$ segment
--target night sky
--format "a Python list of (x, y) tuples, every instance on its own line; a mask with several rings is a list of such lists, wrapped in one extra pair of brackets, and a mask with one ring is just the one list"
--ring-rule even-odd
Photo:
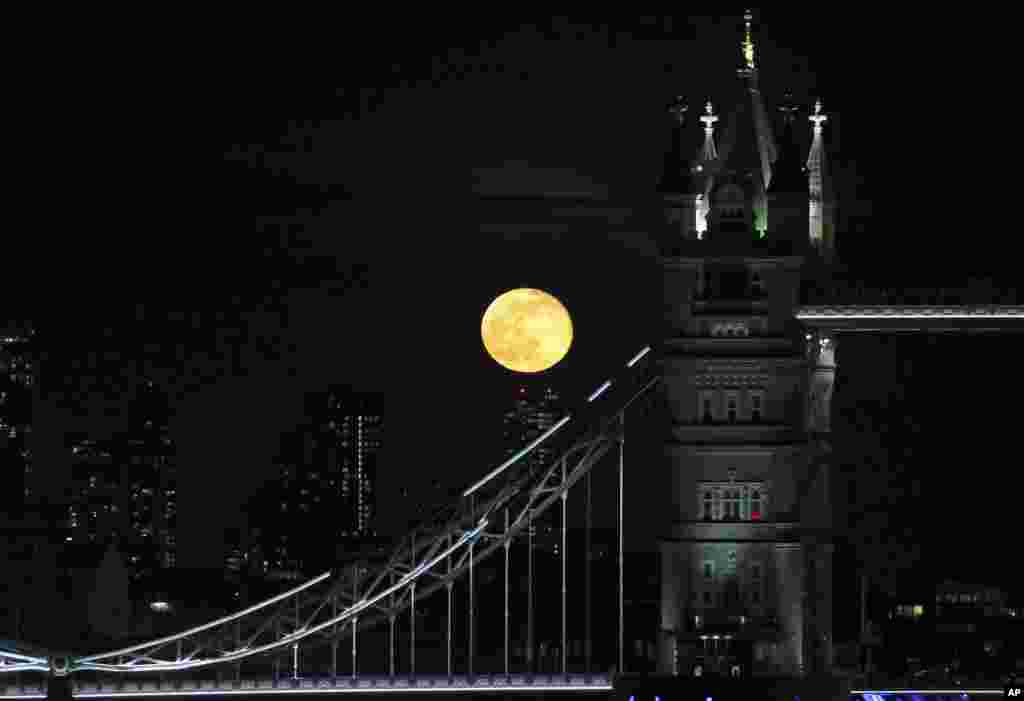
[[(130, 425), (124, 400), (139, 377), (151, 376), (171, 392), (181, 480), (181, 566), (219, 566), (222, 528), (238, 525), (239, 504), (271, 477), (278, 438), (302, 420), (303, 394), (336, 382), (387, 394), (382, 508), (399, 484), (422, 485), (435, 477), (454, 487), (468, 483), (500, 460), (500, 417), (517, 379), (484, 356), (478, 320), (494, 295), (518, 285), (542, 287), (562, 298), (574, 317), (577, 339), (567, 360), (542, 378), (577, 398), (658, 335), (661, 287), (651, 237), (580, 232), (562, 236), (481, 232), (473, 192), (483, 170), (515, 160), (623, 197), (653, 189), (670, 132), (664, 106), (678, 93), (695, 107), (734, 87), (742, 7), (711, 17), (639, 20), (611, 26), (563, 21), (478, 21), (460, 34), (432, 22), (348, 27), (323, 48), (294, 52), (265, 35), (236, 43), (209, 36), (98, 42), (57, 62), (26, 90), (25, 128), (40, 132), (23, 171), (37, 193), (26, 225), (8, 246), (6, 296), (28, 306), (45, 348), (36, 428), (40, 489), (57, 499), (70, 468), (62, 434), (76, 429), (105, 434)], [(971, 88), (967, 77), (1005, 65), (999, 36), (985, 43), (969, 30), (970, 17), (863, 16), (810, 30), (808, 14), (754, 12), (762, 90), (772, 106), (787, 88), (805, 105), (820, 95), (831, 117), (825, 135), (840, 194), (868, 219), (839, 243), (845, 257), (873, 278), (959, 286), (969, 275), (995, 273), (1003, 285), (1016, 279), (1010, 186), (1002, 182), (999, 103)], [(913, 456), (896, 472), (924, 478), (918, 495), (900, 492), (899, 508), (942, 526), (912, 536), (943, 545), (935, 553), (968, 553), (997, 576), (1000, 551), (988, 552), (994, 526), (1013, 527), (1007, 488), (1017, 485), (1012, 398), (1023, 389), (1014, 368), (1021, 340), (923, 341), (863, 339), (840, 347), (840, 366), (858, 348), (843, 387), (880, 397), (882, 416), (895, 417), (893, 386), (913, 387), (898, 415), (921, 417)], [(634, 506), (658, 494), (658, 448), (641, 429), (631, 443), (630, 492)], [(647, 509), (633, 511), (634, 547), (651, 547), (659, 525)], [(264, 226), (285, 219), (297, 226), (282, 234)]]

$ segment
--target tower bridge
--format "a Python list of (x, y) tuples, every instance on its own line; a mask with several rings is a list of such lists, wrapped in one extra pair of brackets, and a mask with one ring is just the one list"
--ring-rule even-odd
[[(587, 692), (608, 695), (629, 670), (624, 607), (623, 495), (628, 486), (626, 440), (630, 409), (659, 391), (670, 409), (663, 441), (673, 513), (658, 543), (662, 573), (655, 680), (738, 674), (750, 678), (808, 680), (830, 675), (832, 651), (830, 456), (831, 408), (837, 344), (844, 333), (1003, 333), (1024, 331), (1024, 308), (953, 291), (921, 296), (858, 289), (854, 295), (801, 294), (803, 279), (827, 279), (837, 261), (824, 133), (828, 117), (820, 100), (809, 110), (810, 144), (804, 157), (793, 103), (782, 107), (783, 135), (777, 139), (758, 86), (757, 54), (748, 14), (730, 114), (720, 117), (708, 100), (690, 144), (684, 100), (671, 105), (673, 144), (660, 185), (666, 224), (659, 232), (664, 285), (665, 335), (640, 349), (578, 400), (568, 415), (507, 461), (481, 469), (479, 478), (396, 543), (384, 561), (328, 571), (270, 599), (179, 633), (107, 651), (55, 651), (9, 643), (0, 652), (0, 698), (41, 698), (60, 689), (79, 697), (424, 691)], [(608, 649), (593, 655), (591, 630), (570, 629), (569, 608), (581, 605), (568, 583), (567, 503), (588, 495), (594, 469), (616, 471), (617, 524), (613, 600), (583, 601), (583, 618), (607, 620), (615, 631)], [(558, 571), (554, 577), (538, 578), (532, 524), (550, 510), (561, 520)], [(555, 602), (554, 659), (538, 654), (538, 601)], [(416, 614), (428, 602), (445, 610), (443, 629), (426, 631)], [(527, 457), (540, 450), (555, 457), (541, 469), (529, 469)], [(481, 651), (481, 622), (501, 644)], [(483, 585), (479, 571), (484, 560), (500, 575)], [(525, 622), (511, 620), (511, 599), (525, 610)], [(509, 575), (525, 572), (525, 593), (512, 586)], [(582, 572), (589, 593), (593, 564), (589, 558)], [(582, 652), (570, 651), (575, 640), (583, 640)]]

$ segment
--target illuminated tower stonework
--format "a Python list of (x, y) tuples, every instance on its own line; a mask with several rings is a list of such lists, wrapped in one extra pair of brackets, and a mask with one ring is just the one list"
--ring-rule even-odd
[[(817, 248), (807, 237), (811, 187), (799, 144), (801, 130), (795, 129), (795, 108), (784, 110), (790, 129), (777, 140), (760, 92), (750, 13), (746, 14), (739, 65), (731, 96), (717, 102), (721, 110), (719, 139), (690, 163), (691, 175), (701, 165), (701, 189), (707, 200), (706, 230), (699, 236), (682, 236), (672, 222), (662, 238), (666, 333), (662, 349), (663, 388), (672, 419), (665, 452), (670, 477), (673, 515), (658, 544), (662, 563), (659, 672), (686, 675), (697, 669), (749, 675), (805, 675), (827, 670), (831, 655), (831, 528), (828, 478), (830, 469), (829, 410), (835, 367), (835, 339), (805, 335), (795, 317), (802, 270)], [(706, 120), (708, 131), (719, 120)]]
[(809, 228), (809, 241), (821, 256), (827, 260), (832, 260), (834, 253), (833, 215), (831, 202), (826, 189), (826, 163), (823, 132), (828, 116), (824, 114), (821, 100), (817, 100), (814, 106), (814, 112), (808, 118), (813, 125), (813, 138), (806, 165), (809, 176), (810, 205)]
[(718, 158), (714, 137), (714, 125), (718, 120), (711, 101), (707, 102), (699, 119), (704, 125), (704, 137), (699, 146), (692, 143), (687, 130), (686, 113), (688, 108), (680, 95), (670, 106), (668, 110), (673, 119), (671, 149), (666, 153), (663, 171), (658, 183), (658, 189), (662, 196), (667, 221), (675, 227), (681, 240), (701, 240), (707, 230), (707, 219), (710, 208), (708, 187), (707, 169)]

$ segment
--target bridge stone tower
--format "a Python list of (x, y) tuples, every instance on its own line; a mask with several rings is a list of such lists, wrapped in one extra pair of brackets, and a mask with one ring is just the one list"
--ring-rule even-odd
[(825, 156), (820, 102), (812, 116), (813, 144), (800, 149), (800, 141), (811, 141), (806, 122), (800, 128), (792, 102), (784, 107), (781, 145), (761, 97), (748, 12), (739, 75), (725, 106), (720, 140), (716, 146), (714, 107), (705, 104), (703, 144), (687, 152), (681, 101), (672, 107), (677, 133), (659, 186), (669, 224), (662, 241), (667, 336), (662, 347), (663, 386), (672, 421), (665, 452), (671, 477), (672, 517), (659, 542), (662, 567), (660, 673), (690, 675), (696, 666), (731, 674), (737, 664), (743, 674), (805, 675), (828, 670), (831, 656), (831, 561), (829, 405), (835, 369), (835, 339), (803, 332), (795, 317), (802, 271), (831, 259), (831, 236), (822, 235), (822, 164)]

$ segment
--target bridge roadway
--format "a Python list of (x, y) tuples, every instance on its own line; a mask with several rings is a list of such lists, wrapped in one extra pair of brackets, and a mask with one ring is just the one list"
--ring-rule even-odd
[[(595, 699), (634, 700), (662, 698), (666, 700), (702, 682), (693, 678), (636, 677), (615, 681), (605, 674), (511, 674), (482, 674), (473, 676), (417, 675), (361, 675), (357, 677), (304, 677), (273, 680), (268, 678), (224, 681), (204, 680), (175, 680), (157, 681), (123, 678), (114, 683), (74, 679), (70, 681), (72, 697), (80, 699), (207, 696), (244, 696), (288, 694), (405, 694), (423, 692), (437, 694), (481, 694), (493, 699), (512, 693), (522, 698), (534, 693), (550, 700), (562, 695)], [(894, 684), (874, 689), (852, 689), (840, 693), (853, 701), (919, 701), (923, 699), (946, 699), (960, 701), (1003, 696), (1002, 686), (912, 688)], [(0, 686), (0, 699), (47, 699), (47, 679), (38, 679), (28, 684)], [(728, 692), (750, 684), (758, 684), (761, 689), (772, 680), (754, 678), (741, 680), (707, 678), (706, 682), (707, 696), (732, 697)], [(783, 687), (800, 684), (800, 680), (776, 680), (784, 682)]]
[[(153, 697), (158, 696), (225, 696), (279, 694), (343, 693), (444, 692), (454, 693), (493, 692), (500, 694), (512, 692), (588, 692), (606, 699), (613, 688), (611, 678), (604, 674), (511, 674), (479, 674), (472, 677), (461, 675), (393, 675), (376, 675), (308, 677), (274, 679), (206, 680), (173, 679), (160, 681), (132, 679), (129, 675), (114, 682), (108, 681), (99, 682), (76, 679), (70, 681), (73, 698)], [(0, 686), (0, 699), (47, 699), (47, 678), (39, 678), (18, 686), (14, 685)]]

